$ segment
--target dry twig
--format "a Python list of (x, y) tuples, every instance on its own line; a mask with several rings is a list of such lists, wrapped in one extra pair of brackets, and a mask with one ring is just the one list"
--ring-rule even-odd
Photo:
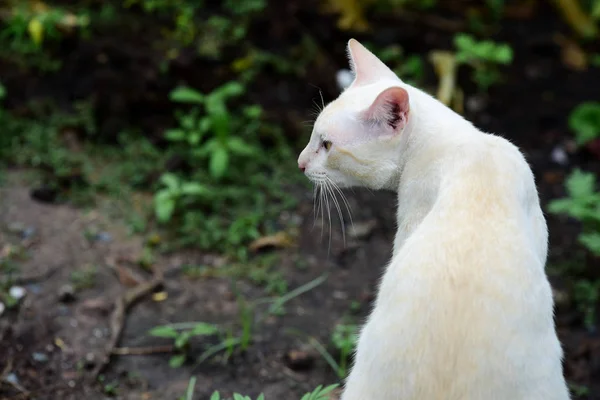
[(94, 382), (100, 373), (107, 367), (110, 362), (111, 356), (116, 353), (114, 351), (118, 344), (124, 327), (127, 310), (136, 302), (141, 298), (151, 292), (163, 282), (162, 272), (157, 268), (155, 268), (153, 278), (149, 281), (138, 285), (124, 292), (116, 301), (114, 310), (111, 315), (110, 321), (111, 337), (105, 348), (104, 354), (96, 366), (91, 372), (90, 379)]
[(165, 353), (170, 353), (174, 351), (174, 345), (163, 345), (165, 346), (141, 347), (122, 347), (113, 349), (112, 354), (117, 355), (147, 355)]

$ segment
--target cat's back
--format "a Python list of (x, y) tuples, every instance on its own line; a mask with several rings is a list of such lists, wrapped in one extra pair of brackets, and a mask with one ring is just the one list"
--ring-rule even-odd
[[(438, 201), (420, 225), (408, 238), (391, 262), (381, 286), (378, 307), (373, 317), (375, 323), (365, 329), (376, 329), (383, 338), (386, 332), (393, 332), (399, 344), (394, 352), (373, 345), (372, 350), (383, 358), (392, 357), (396, 368), (388, 373), (393, 376), (411, 376), (410, 384), (404, 381), (404, 389), (392, 384), (396, 393), (405, 393), (407, 399), (568, 399), (560, 367), (561, 349), (553, 330), (551, 289), (544, 272), (547, 243), (547, 229), (540, 207), (532, 171), (518, 148), (503, 138), (480, 133), (475, 139), (453, 149), (441, 166), (447, 175), (438, 194)], [(402, 321), (411, 321), (411, 326), (403, 326)]]

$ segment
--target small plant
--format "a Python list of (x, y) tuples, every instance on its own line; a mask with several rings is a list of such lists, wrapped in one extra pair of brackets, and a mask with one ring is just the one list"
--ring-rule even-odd
[(0, 32), (0, 39), (7, 44), (7, 49), (1, 52), (2, 56), (10, 59), (10, 53), (16, 54), (43, 69), (54, 70), (60, 66), (60, 61), (54, 60), (42, 52), (44, 42), (59, 41), (63, 37), (65, 32), (71, 31), (76, 28), (86, 28), (89, 23), (89, 17), (84, 14), (73, 14), (60, 7), (50, 7), (42, 3), (35, 7), (21, 2), (9, 10), (9, 17)]
[[(311, 392), (304, 394), (300, 400), (330, 400), (330, 393), (334, 390), (340, 385), (336, 384), (333, 384), (328, 386), (324, 387), (320, 385)], [(234, 392), (233, 396), (233, 400), (253, 400), (248, 396), (244, 396)], [(219, 392), (217, 391), (211, 395), (210, 400), (227, 400), (222, 398)], [(255, 400), (267, 400), (262, 392)]]
[(558, 214), (564, 214), (576, 219), (582, 223), (582, 231), (577, 238), (579, 242), (594, 255), (600, 256), (600, 191), (596, 191), (596, 176), (592, 173), (588, 172), (584, 172), (579, 169), (575, 169), (568, 177), (566, 181), (566, 188), (568, 197), (554, 200), (548, 204), (548, 209), (551, 213)]
[(473, 36), (462, 33), (454, 36), (454, 44), (456, 48), (456, 59), (459, 63), (468, 65), (473, 68), (473, 80), (478, 86), (480, 90), (486, 91), (493, 85), (497, 83), (501, 80), (501, 75), (498, 67), (501, 65), (509, 65), (513, 59), (513, 52), (511, 47), (507, 44), (499, 44), (489, 40), (477, 41)]
[(202, 322), (194, 322), (192, 323), (170, 324), (168, 325), (158, 326), (150, 330), (149, 334), (156, 337), (169, 338), (174, 339), (174, 344), (175, 350), (184, 354), (177, 354), (171, 357), (169, 364), (172, 368), (177, 368), (184, 364), (187, 358), (187, 352), (189, 349), (189, 342), (191, 338), (199, 336), (210, 336), (219, 333), (219, 328), (215, 325)]
[[(155, 213), (159, 222), (177, 227), (175, 245), (184, 246), (190, 244), (201, 248), (227, 252), (241, 259), (247, 258), (247, 249), (243, 244), (269, 233), (265, 224), (277, 216), (283, 209), (295, 204), (295, 200), (284, 191), (282, 185), (291, 180), (288, 172), (292, 167), (291, 148), (284, 140), (279, 129), (264, 121), (262, 110), (259, 106), (240, 104), (239, 98), (245, 93), (245, 86), (238, 81), (231, 81), (206, 94), (186, 87), (176, 88), (171, 94), (171, 100), (187, 108), (178, 112), (179, 126), (165, 132), (165, 136), (172, 144), (169, 148), (169, 153), (183, 159), (188, 167), (186, 174), (175, 171), (164, 174), (154, 200)], [(264, 145), (265, 141), (270, 144), (268, 153)]]
[[(233, 399), (231, 400), (252, 400), (251, 396), (246, 396), (236, 393), (233, 394)], [(211, 395), (210, 400), (226, 400), (220, 396), (219, 392), (215, 392)], [(257, 400), (265, 400), (265, 396), (261, 393), (256, 399)]]
[(355, 347), (358, 333), (358, 325), (349, 325), (337, 324), (334, 328), (331, 338), (332, 343), (336, 349), (340, 352), (339, 361), (338, 376), (342, 378), (346, 377), (348, 370), (348, 359)]
[(577, 106), (571, 113), (568, 121), (570, 129), (575, 133), (575, 137), (576, 143), (580, 146), (584, 145), (589, 142), (600, 137), (600, 102), (586, 102)]
[(186, 114), (180, 114), (180, 128), (167, 131), (165, 135), (170, 140), (176, 142), (185, 142), (191, 149), (190, 156), (202, 160), (208, 158), (208, 166), (212, 177), (218, 180), (226, 174), (232, 156), (247, 157), (255, 155), (257, 151), (252, 144), (243, 139), (258, 128), (259, 120), (262, 110), (257, 106), (244, 106), (241, 111), (245, 118), (237, 119), (232, 116), (227, 107), (227, 101), (243, 94), (245, 89), (240, 83), (233, 81), (227, 83), (208, 94), (204, 95), (190, 88), (180, 87), (171, 92), (171, 100), (178, 103), (187, 103), (202, 106), (204, 112), (202, 116), (199, 108), (193, 108), (191, 112)]
[[(566, 180), (566, 188), (568, 197), (554, 200), (548, 204), (548, 209), (551, 213), (567, 215), (579, 221), (582, 225), (582, 230), (578, 237), (579, 243), (592, 254), (600, 258), (600, 191), (596, 191), (596, 176), (592, 173), (575, 169)], [(594, 327), (598, 301), (600, 297), (600, 281), (591, 281), (586, 278), (575, 278), (573, 286), (573, 296), (579, 312), (583, 315), (585, 326), (590, 329)]]
[(97, 268), (92, 266), (81, 270), (73, 271), (71, 274), (71, 281), (75, 290), (79, 291), (93, 287), (95, 283), (95, 279), (97, 275)]
[(166, 222), (170, 220), (175, 210), (177, 205), (189, 199), (193, 200), (198, 197), (210, 196), (210, 190), (198, 183), (194, 182), (182, 182), (179, 177), (171, 173), (166, 173), (161, 176), (160, 182), (165, 186), (157, 192), (154, 199), (154, 205), (157, 217), (160, 222)]
[(583, 316), (584, 325), (591, 330), (595, 327), (597, 306), (600, 295), (600, 280), (592, 281), (585, 279), (581, 279), (574, 282), (573, 293), (574, 300), (578, 310)]

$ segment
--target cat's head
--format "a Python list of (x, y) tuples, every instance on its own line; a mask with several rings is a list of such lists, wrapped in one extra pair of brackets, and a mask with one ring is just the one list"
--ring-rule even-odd
[(354, 81), (339, 97), (324, 108), (316, 119), (310, 140), (298, 158), (298, 166), (312, 182), (319, 183), (327, 181), (341, 187), (366, 187), (374, 189), (391, 188), (398, 173), (399, 153), (403, 134), (409, 124), (410, 114), (409, 96), (404, 83), (382, 62), (373, 54), (356, 40), (351, 39), (348, 44), (350, 63), (355, 75)]

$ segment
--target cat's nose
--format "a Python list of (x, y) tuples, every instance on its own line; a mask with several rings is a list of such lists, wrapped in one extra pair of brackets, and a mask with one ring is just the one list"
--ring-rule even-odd
[(306, 168), (306, 164), (302, 163), (299, 163), (298, 165), (301, 171), (304, 172), (305, 172)]

